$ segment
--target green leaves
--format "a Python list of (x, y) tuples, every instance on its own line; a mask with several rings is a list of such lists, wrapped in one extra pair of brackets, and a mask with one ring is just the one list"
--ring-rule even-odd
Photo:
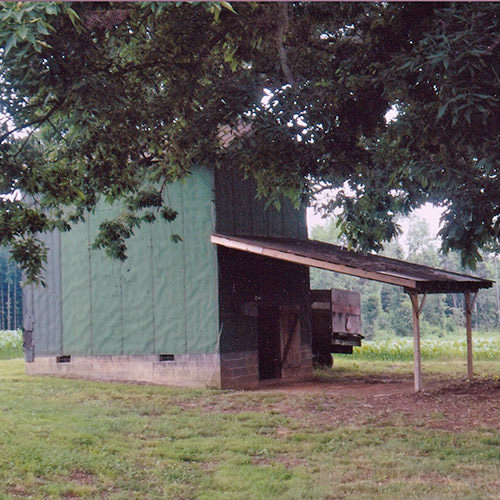
[(108, 256), (124, 261), (127, 258), (126, 253), (126, 240), (134, 234), (133, 229), (131, 226), (138, 225), (138, 221), (124, 218), (119, 218), (112, 221), (106, 221), (100, 224), (98, 234), (93, 244), (94, 249), (104, 248)]
[(0, 43), (4, 49), (3, 57), (7, 57), (14, 47), (22, 47), (25, 51), (29, 50), (28, 45), (37, 52), (41, 50), (40, 46), (47, 43), (42, 38), (50, 33), (48, 32), (55, 29), (47, 22), (47, 18), (60, 12), (60, 7), (50, 2), (46, 2), (47, 5), (42, 6), (35, 3), (11, 2), (3, 2), (0, 11)]
[(178, 214), (178, 212), (169, 207), (163, 207), (161, 211), (161, 215), (163, 219), (168, 221), (171, 222), (175, 220)]
[(40, 282), (42, 285), (46, 285), (40, 279), (40, 272), (46, 260), (47, 254), (46, 245), (35, 237), (27, 237), (25, 238), (17, 238), (10, 241), (10, 252), (12, 257), (24, 271), (26, 276), (25, 283), (28, 284), (36, 282)]
[[(127, 239), (138, 225), (159, 218), (172, 222), (177, 214), (163, 197), (166, 184), (184, 179), (195, 166), (237, 170), (256, 183), (259, 196), (278, 207), (284, 195), (297, 204), (310, 198), (318, 185), (340, 190), (320, 203), (326, 211), (341, 211), (341, 228), (354, 248), (376, 249), (398, 232), (394, 217), (428, 201), (444, 203), (451, 209), (445, 244), (475, 259), (480, 246), (498, 242), (497, 215), (500, 211), (498, 138), (500, 95), (500, 65), (495, 42), (500, 31), (500, 8), (495, 4), (341, 4), (315, 3), (293, 4), (239, 3), (236, 10), (226, 2), (125, 4), (112, 4), (5, 2), (0, 10), (0, 42), (4, 48), (0, 110), (5, 117), (0, 157), (5, 187), (31, 193), (39, 205), (32, 209), (47, 213), (47, 227), (77, 219), (102, 200), (119, 202), (127, 214), (103, 227), (96, 245), (123, 259)], [(32, 237), (27, 220), (19, 217), (19, 236)], [(385, 114), (396, 104), (399, 115), (387, 124)]]

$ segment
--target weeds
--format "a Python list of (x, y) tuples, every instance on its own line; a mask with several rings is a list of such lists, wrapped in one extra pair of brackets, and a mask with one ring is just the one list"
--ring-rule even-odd
[[(369, 406), (360, 396), (344, 399), (336, 393), (307, 394), (260, 391), (211, 391), (25, 376), (21, 360), (0, 361), (0, 499), (31, 498), (38, 500), (96, 499), (121, 500), (189, 499), (194, 500), (301, 500), (358, 499), (385, 500), (406, 499), (461, 500), (498, 498), (498, 468), (500, 436), (497, 429), (478, 426), (453, 433), (433, 428), (435, 422), (449, 417), (444, 413), (429, 417), (422, 410), (411, 419), (395, 413), (374, 412), (373, 399)], [(370, 365), (381, 367), (383, 363), (358, 362), (368, 371)], [(325, 408), (320, 411), (313, 406), (320, 403)], [(393, 364), (385, 363), (386, 373)], [(343, 412), (346, 420), (338, 419)]]
[(22, 332), (19, 330), (11, 330), (1, 331), (0, 329), (0, 359), (9, 359), (18, 358), (23, 356), (23, 349)]

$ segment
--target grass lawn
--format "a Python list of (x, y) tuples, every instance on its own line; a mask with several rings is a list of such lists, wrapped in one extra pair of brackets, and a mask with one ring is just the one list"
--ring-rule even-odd
[(338, 359), (332, 370), (318, 372), (319, 389), (303, 391), (231, 391), (191, 390), (152, 386), (118, 384), (25, 376), (22, 360), (0, 360), (0, 499), (28, 498), (39, 499), (170, 499), (175, 500), (370, 499), (498, 499), (500, 490), (500, 383), (500, 361), (477, 362), (478, 383), (468, 388), (462, 377), (465, 371), (464, 361), (430, 362), (424, 364), (425, 376), (434, 383), (446, 384), (420, 394), (357, 394), (356, 389), (340, 394), (331, 383), (367, 385), (363, 379), (411, 381), (411, 362), (373, 362)]

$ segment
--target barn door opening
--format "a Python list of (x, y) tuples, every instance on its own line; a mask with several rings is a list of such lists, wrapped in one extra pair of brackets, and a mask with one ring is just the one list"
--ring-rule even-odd
[(280, 324), (280, 309), (276, 306), (272, 306), (260, 305), (258, 313), (258, 347), (259, 369), (259, 376), (260, 380), (281, 378), (281, 347)]

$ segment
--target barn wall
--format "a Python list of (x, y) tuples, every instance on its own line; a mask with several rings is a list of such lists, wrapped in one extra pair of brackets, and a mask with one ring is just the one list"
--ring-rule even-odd
[[(38, 346), (34, 363), (28, 363), (27, 372), (116, 380), (137, 380), (180, 385), (205, 385), (229, 387), (248, 387), (259, 384), (257, 316), (260, 304), (276, 307), (290, 307), (300, 313), (300, 327), (296, 336), (298, 343), (291, 351), (300, 366), (293, 369), (294, 377), (305, 377), (311, 371), (310, 326), (308, 307), (309, 275), (306, 267), (226, 249), (218, 249), (209, 241), (217, 219), (216, 231), (228, 234), (272, 235), (299, 238), (307, 237), (304, 208), (297, 210), (285, 202), (281, 211), (265, 208), (263, 202), (254, 199), (254, 190), (237, 176), (198, 170), (184, 183), (177, 183), (168, 187), (168, 203), (180, 213), (174, 223), (160, 222), (144, 226), (128, 242), (128, 259), (123, 263), (107, 258), (103, 252), (91, 248), (100, 223), (116, 214), (116, 208), (103, 205), (70, 232), (62, 234), (55, 253), (59, 286), (53, 312), (41, 312), (45, 306), (37, 307), (38, 324), (35, 329), (35, 342)], [(47, 301), (46, 290), (33, 293), (33, 301)], [(58, 313), (59, 325), (52, 328), (47, 317)], [(160, 358), (158, 354), (174, 354), (175, 360)], [(182, 242), (171, 242), (172, 233), (181, 236)], [(56, 359), (56, 355), (70, 355), (71, 359)]]
[(284, 200), (279, 211), (271, 206), (266, 208), (264, 201), (256, 198), (254, 185), (250, 180), (244, 181), (239, 173), (222, 171), (218, 170), (215, 174), (216, 208), (216, 231), (221, 234), (232, 235), (277, 236), (295, 238), (307, 238), (306, 210), (305, 206), (296, 209), (289, 200)]
[[(260, 317), (264, 317), (271, 310), (277, 311), (283, 307), (293, 307), (300, 311), (299, 343), (296, 347), (299, 367), (295, 372), (296, 378), (306, 378), (311, 372), (311, 337), (309, 299), (309, 271), (307, 267), (220, 247), (218, 251), (219, 269), (219, 308), (221, 335), (220, 342), (221, 364), (221, 382), (223, 387), (243, 387), (247, 388), (259, 386), (258, 326)], [(265, 202), (255, 198), (255, 189), (250, 181), (244, 181), (239, 174), (222, 171), (215, 172), (216, 209), (216, 232), (227, 235), (272, 236), (307, 239), (306, 213), (304, 206), (297, 209), (285, 199), (280, 210), (265, 206)], [(282, 369), (282, 377), (287, 378), (287, 369)]]
[(220, 352), (243, 352), (257, 349), (257, 326), (258, 310), (260, 306), (275, 307), (297, 305), (301, 308), (301, 342), (306, 344), (311, 342), (310, 326), (308, 317), (309, 303), (309, 273), (307, 267), (287, 262), (225, 248), (219, 248), (220, 317), (222, 328), (222, 334), (220, 340)]
[(24, 328), (32, 331), (33, 337), (34, 355), (55, 355), (61, 353), (63, 346), (61, 293), (61, 276), (60, 255), (61, 247), (60, 234), (56, 231), (41, 235), (40, 239), (45, 243), (48, 249), (47, 262), (41, 277), (46, 286), (38, 285), (28, 285), (23, 290), (23, 320)]
[[(293, 364), (295, 370), (287, 370), (285, 365), (280, 375), (282, 379), (304, 379), (312, 374), (310, 305), (309, 304), (309, 271), (307, 267), (226, 248), (218, 249), (219, 263), (220, 311), (221, 336), (220, 341), (221, 365), (221, 387), (234, 388), (250, 388), (259, 386), (259, 323), (265, 315), (274, 310), (278, 314), (286, 308), (298, 311), (299, 319)], [(286, 361), (290, 362), (291, 352)], [(272, 335), (279, 335), (276, 330)]]
[(150, 355), (107, 355), (71, 356), (70, 362), (59, 362), (55, 356), (36, 357), (34, 361), (26, 364), (26, 372), (31, 375), (50, 375), (108, 381), (135, 382), (162, 384), (184, 387), (220, 387), (220, 361), (218, 353), (203, 353), (199, 354), (175, 355), (175, 361), (159, 361), (158, 356)]
[[(215, 353), (218, 331), (216, 254), (209, 237), (213, 230), (212, 204), (213, 194), (212, 174), (206, 170), (198, 170), (184, 183), (176, 183), (169, 186), (167, 196), (170, 204), (179, 214), (174, 222), (159, 221), (142, 227), (128, 242), (127, 261), (121, 262), (106, 257), (103, 251), (90, 248), (100, 222), (117, 213), (115, 208), (102, 205), (82, 223), (75, 226), (71, 232), (61, 234), (60, 271), (57, 275), (60, 282), (59, 298), (55, 302), (62, 305), (59, 316), (63, 327), (53, 327), (51, 310), (41, 307), (36, 308), (37, 319), (35, 340), (38, 355), (62, 354), (75, 356), (102, 355), (131, 355)], [(35, 302), (51, 300), (44, 289), (34, 294)], [(183, 240), (175, 244), (171, 239), (171, 234), (178, 234)]]

